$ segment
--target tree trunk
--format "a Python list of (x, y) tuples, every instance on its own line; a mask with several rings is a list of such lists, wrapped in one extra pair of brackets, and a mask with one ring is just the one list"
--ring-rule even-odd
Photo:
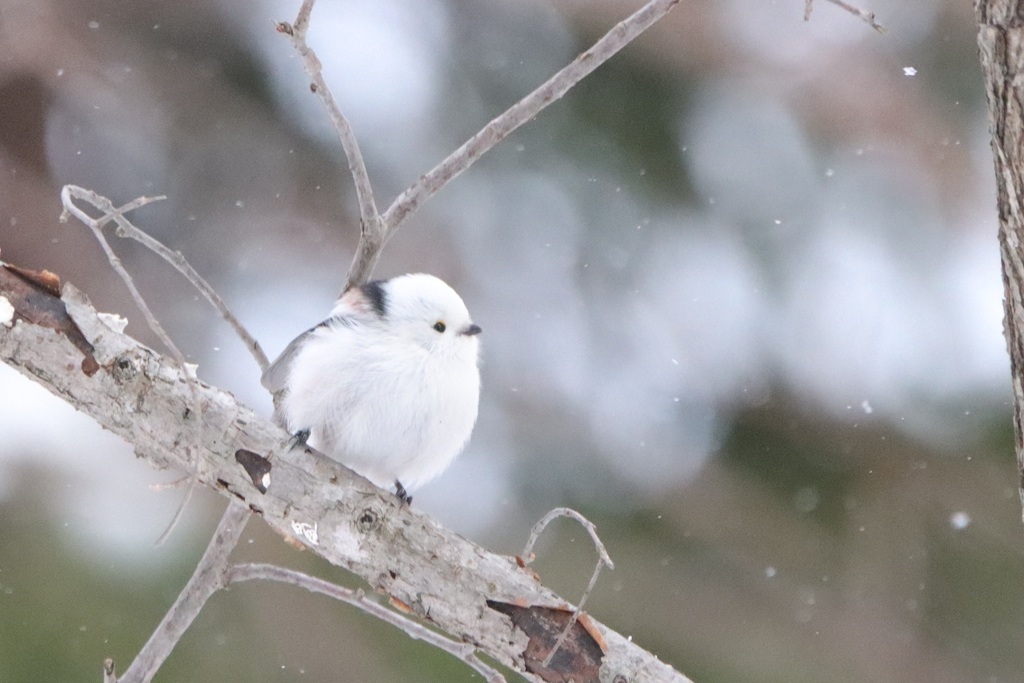
[(1024, 443), (1022, 439), (1022, 414), (1024, 410), (1024, 317), (1024, 214), (1021, 203), (1024, 187), (1024, 81), (1024, 5), (1014, 0), (976, 0), (975, 7), (979, 27), (978, 40), (981, 65), (984, 75), (997, 188), (998, 230), (1004, 288), (1004, 331), (1011, 363), (1011, 372), (1014, 397), (1014, 423), (1015, 447), (1020, 475), (1019, 488), (1024, 506)]

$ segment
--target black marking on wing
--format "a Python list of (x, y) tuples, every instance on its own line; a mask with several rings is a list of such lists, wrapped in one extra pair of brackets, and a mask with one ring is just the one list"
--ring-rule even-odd
[(374, 311), (382, 318), (386, 316), (386, 312), (387, 302), (386, 293), (383, 287), (386, 281), (382, 280), (376, 280), (361, 285), (360, 289), (366, 297)]

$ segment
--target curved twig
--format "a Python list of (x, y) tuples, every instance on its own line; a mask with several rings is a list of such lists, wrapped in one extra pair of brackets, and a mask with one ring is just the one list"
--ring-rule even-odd
[(171, 520), (161, 534), (154, 543), (154, 547), (161, 547), (170, 536), (180, 521), (188, 504), (190, 501), (196, 487), (196, 479), (188, 478), (187, 486), (184, 494)]
[(600, 560), (611, 569), (614, 569), (614, 564), (610, 558), (604, 545), (597, 534), (596, 526), (580, 513), (568, 507), (560, 507), (551, 510), (540, 520), (534, 526), (531, 530), (527, 543), (521, 556), (525, 563), (529, 564), (533, 560), (532, 551), (534, 545), (551, 521), (559, 517), (568, 517), (574, 519), (586, 529), (590, 535), (598, 552)]
[(603, 566), (614, 569), (614, 565), (597, 533), (595, 525), (575, 510), (565, 507), (560, 507), (549, 511), (532, 529), (521, 558), (524, 564), (528, 564), (534, 560), (532, 550), (535, 543), (551, 521), (558, 517), (568, 517), (577, 521), (589, 532), (598, 553), (598, 560), (591, 578), (585, 591), (565, 628), (556, 640), (552, 648), (542, 663), (544, 667), (548, 667), (552, 659), (577, 621), (586, 601), (596, 582)]

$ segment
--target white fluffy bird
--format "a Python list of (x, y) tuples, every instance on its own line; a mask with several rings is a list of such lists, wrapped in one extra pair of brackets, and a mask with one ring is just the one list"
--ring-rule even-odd
[(428, 274), (409, 274), (388, 280), (372, 282), (349, 290), (339, 300), (328, 319), (294, 339), (262, 376), (262, 384), (273, 393), (285, 390), (280, 406), (288, 429), (314, 447), (386, 489), (393, 485), (400, 500), (411, 500), (405, 489), (414, 489), (441, 473), (467, 444), (477, 417), (480, 386), (478, 363), (480, 327), (473, 323), (464, 302), (448, 284)]

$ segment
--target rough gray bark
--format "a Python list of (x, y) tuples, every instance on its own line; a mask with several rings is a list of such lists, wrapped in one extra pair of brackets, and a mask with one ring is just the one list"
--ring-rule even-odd
[[(198, 382), (200, 416), (193, 413), (196, 397), (174, 361), (107, 327), (80, 292), (66, 284), (62, 299), (86, 342), (68, 330), (29, 321), (43, 292), (13, 303), (14, 316), (0, 315), (0, 358), (134, 445), (137, 454), (158, 467), (176, 467), (228, 498), (240, 501), (280, 533), (366, 580), (374, 589), (458, 639), (475, 645), (496, 660), (533, 680), (567, 681), (557, 655), (549, 668), (542, 667), (546, 629), (556, 636), (569, 618), (567, 603), (542, 585), (531, 570), (519, 567), (515, 558), (496, 555), (444, 528), (425, 515), (397, 505), (396, 499), (338, 464), (308, 450), (282, 448), (289, 435), (220, 389)], [(574, 628), (604, 647), (592, 664), (574, 680), (613, 683), (648, 681), (687, 682), (687, 678), (614, 631), (588, 617)], [(263, 494), (235, 456), (242, 450), (271, 457), (272, 469)], [(56, 298), (46, 306), (60, 306)]]
[(976, 0), (975, 7), (979, 30), (978, 34), (979, 54), (985, 81), (997, 190), (997, 205), (999, 217), (999, 239), (1004, 287), (1004, 331), (1011, 362), (1011, 374), (1014, 397), (1014, 424), (1015, 446), (1021, 479), (1019, 483), (1021, 498), (1024, 505), (1024, 446), (1022, 424), (1024, 413), (1024, 289), (1024, 209), (1020, 200), (1024, 193), (1024, 63), (1024, 4), (1016, 0)]

